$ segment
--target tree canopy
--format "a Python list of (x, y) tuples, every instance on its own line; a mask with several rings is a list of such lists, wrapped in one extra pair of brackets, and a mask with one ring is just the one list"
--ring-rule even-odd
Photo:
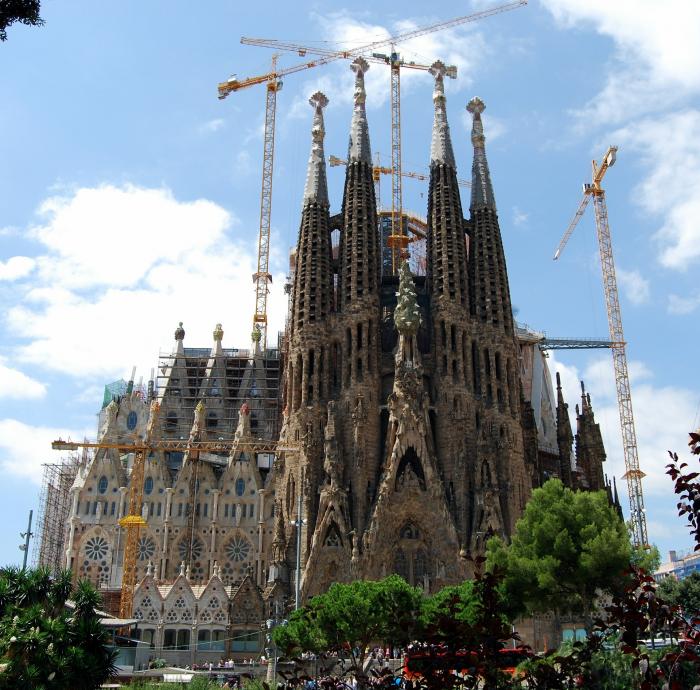
[(34, 26), (43, 25), (44, 21), (40, 16), (40, 0), (0, 0), (0, 41), (5, 41), (7, 37), (6, 29), (11, 25), (16, 22)]
[(590, 614), (597, 591), (610, 592), (624, 585), (624, 572), (630, 565), (631, 547), (625, 525), (610, 505), (605, 492), (573, 491), (565, 487), (560, 480), (552, 479), (534, 491), (509, 545), (496, 536), (487, 543), (487, 565), (490, 569), (499, 568), (503, 569), (506, 596), (514, 614), (540, 612), (554, 610)]
[(361, 668), (367, 647), (370, 643), (380, 641), (390, 644), (404, 644), (410, 640), (418, 618), (422, 596), (421, 591), (409, 585), (397, 575), (392, 575), (380, 581), (356, 581), (348, 584), (336, 583), (325, 593), (312, 598), (307, 606), (293, 613), (290, 617), (287, 625), (276, 628), (273, 633), (273, 641), (287, 654), (325, 649), (350, 658), (353, 667)]
[(670, 604), (679, 606), (686, 617), (700, 617), (700, 572), (694, 572), (682, 580), (678, 580), (673, 577), (668, 577), (662, 580), (657, 589), (658, 595)]
[(95, 610), (101, 599), (89, 582), (82, 581), (73, 589), (70, 572), (66, 571), (54, 580), (46, 570), (20, 570), (16, 568), (2, 568), (0, 572), (0, 689), (29, 688), (51, 690), (93, 690), (106, 681), (114, 671), (114, 654), (106, 647), (107, 635)]

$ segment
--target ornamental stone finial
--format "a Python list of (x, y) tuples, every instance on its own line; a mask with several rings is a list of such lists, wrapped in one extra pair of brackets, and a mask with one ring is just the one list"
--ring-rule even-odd
[(483, 101), (478, 97), (473, 97), (467, 105), (467, 109), (469, 113), (476, 114), (481, 114), (485, 109), (485, 105)]
[(185, 331), (183, 327), (183, 322), (179, 322), (179, 325), (175, 332), (174, 336), (176, 341), (180, 341), (184, 340), (185, 335)]
[(221, 342), (223, 338), (224, 332), (222, 328), (222, 324), (221, 323), (217, 323), (214, 331), (213, 332), (213, 337), (215, 341)]

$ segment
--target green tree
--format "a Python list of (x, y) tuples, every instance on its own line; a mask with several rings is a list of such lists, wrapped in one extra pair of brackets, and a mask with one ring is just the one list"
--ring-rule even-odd
[(113, 664), (115, 656), (106, 646), (107, 635), (95, 611), (101, 599), (89, 582), (81, 582), (73, 589), (70, 572), (65, 572), (55, 579), (45, 570), (20, 570), (16, 568), (2, 568), (0, 572), (0, 689), (32, 688), (36, 690), (93, 690), (106, 681), (115, 671)]
[(700, 616), (700, 572), (694, 572), (682, 580), (677, 580), (673, 577), (668, 577), (662, 580), (658, 586), (657, 591), (658, 596), (670, 604), (679, 606), (686, 617), (696, 617)]
[(12, 24), (16, 22), (34, 26), (43, 25), (44, 21), (40, 16), (40, 0), (0, 0), (0, 41), (5, 41), (7, 37), (6, 29)]
[(403, 645), (411, 639), (416, 626), (422, 598), (422, 591), (412, 587), (396, 574), (379, 581), (356, 581), (348, 584), (336, 583), (325, 593), (312, 598), (307, 606), (291, 615), (287, 625), (276, 628), (273, 633), (273, 640), (281, 649), (293, 652), (326, 650), (337, 652), (341, 658), (348, 658), (352, 670), (359, 673), (363, 666), (368, 646), (373, 643), (384, 642), (393, 645)]
[(609, 504), (605, 492), (573, 491), (564, 487), (560, 480), (553, 479), (534, 491), (509, 545), (498, 538), (492, 538), (487, 545), (487, 565), (489, 569), (503, 568), (507, 599), (511, 615), (550, 611), (565, 611), (583, 614), (590, 629), (593, 605), (598, 592), (612, 592), (624, 585), (624, 573), (630, 564), (631, 548), (625, 525)]
[(631, 559), (631, 564), (636, 567), (641, 568), (651, 575), (658, 569), (661, 562), (661, 557), (657, 545), (652, 545), (647, 548), (636, 546), (632, 546)]

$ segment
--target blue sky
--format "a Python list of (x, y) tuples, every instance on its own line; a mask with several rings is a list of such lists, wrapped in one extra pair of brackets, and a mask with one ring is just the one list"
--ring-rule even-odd
[[(0, 400), (0, 563), (20, 562), (19, 538), (30, 508), (37, 509), (42, 462), (56, 460), (49, 441), (59, 435), (94, 436), (103, 383), (127, 376), (134, 364), (145, 379), (161, 351), (169, 350), (178, 321), (185, 322), (187, 346), (210, 346), (214, 324), (223, 323), (225, 347), (247, 347), (253, 306), (252, 276), (257, 241), (264, 90), (256, 86), (218, 102), (215, 86), (233, 72), (242, 77), (266, 72), (271, 52), (239, 44), (240, 35), (281, 38), (307, 44), (327, 40), (353, 46), (491, 6), (481, 0), (430, 5), (424, 2), (262, 3), (256, 7), (211, 0), (203, 13), (184, 1), (97, 3), (44, 0), (42, 29), (13, 25), (0, 49)], [(600, 157), (609, 143), (619, 145), (618, 162), (605, 178), (628, 350), (650, 537), (663, 551), (691, 545), (664, 472), (667, 448), (686, 453), (687, 432), (699, 424), (698, 341), (700, 227), (700, 5), (690, 0), (532, 0), (527, 7), (400, 45), (404, 58), (429, 64), (437, 58), (459, 67), (459, 78), (447, 84), (447, 107), (460, 177), (469, 177), (471, 154), (466, 103), (474, 94), (484, 99), (487, 148), (507, 256), (512, 296), (520, 320), (554, 336), (605, 336), (607, 328), (592, 212), (587, 213), (558, 263), (551, 257), (580, 199), (581, 183), (590, 180), (590, 159)], [(351, 113), (352, 77), (347, 61), (288, 76), (279, 95), (273, 206), (271, 321), (282, 327), (286, 258), (297, 234), (312, 111), (305, 101), (319, 87), (331, 98), (326, 114), (326, 154), (345, 155)], [(578, 378), (585, 378), (609, 450), (608, 475), (624, 474), (610, 353), (606, 352), (557, 353), (549, 362), (561, 371), (571, 407), (576, 401)], [(403, 165), (406, 170), (427, 171), (432, 119), (432, 82), (428, 74), (403, 70)], [(373, 150), (389, 165), (389, 73), (375, 64), (367, 75), (367, 104)], [(404, 185), (404, 206), (425, 215), (427, 185), (407, 180)], [(332, 209), (341, 208), (342, 168), (328, 169)], [(285, 54), (280, 66), (293, 65), (300, 58)]]

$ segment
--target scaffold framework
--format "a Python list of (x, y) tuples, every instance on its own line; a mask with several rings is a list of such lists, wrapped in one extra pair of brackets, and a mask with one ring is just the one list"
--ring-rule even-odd
[[(81, 463), (81, 456), (77, 453), (64, 457), (56, 463), (44, 463), (36, 537), (32, 557), (33, 565), (46, 568), (55, 575), (66, 567), (65, 558), (65, 543), (68, 530), (71, 498), (70, 491)], [(84, 448), (82, 460), (86, 462), (88, 450)]]

